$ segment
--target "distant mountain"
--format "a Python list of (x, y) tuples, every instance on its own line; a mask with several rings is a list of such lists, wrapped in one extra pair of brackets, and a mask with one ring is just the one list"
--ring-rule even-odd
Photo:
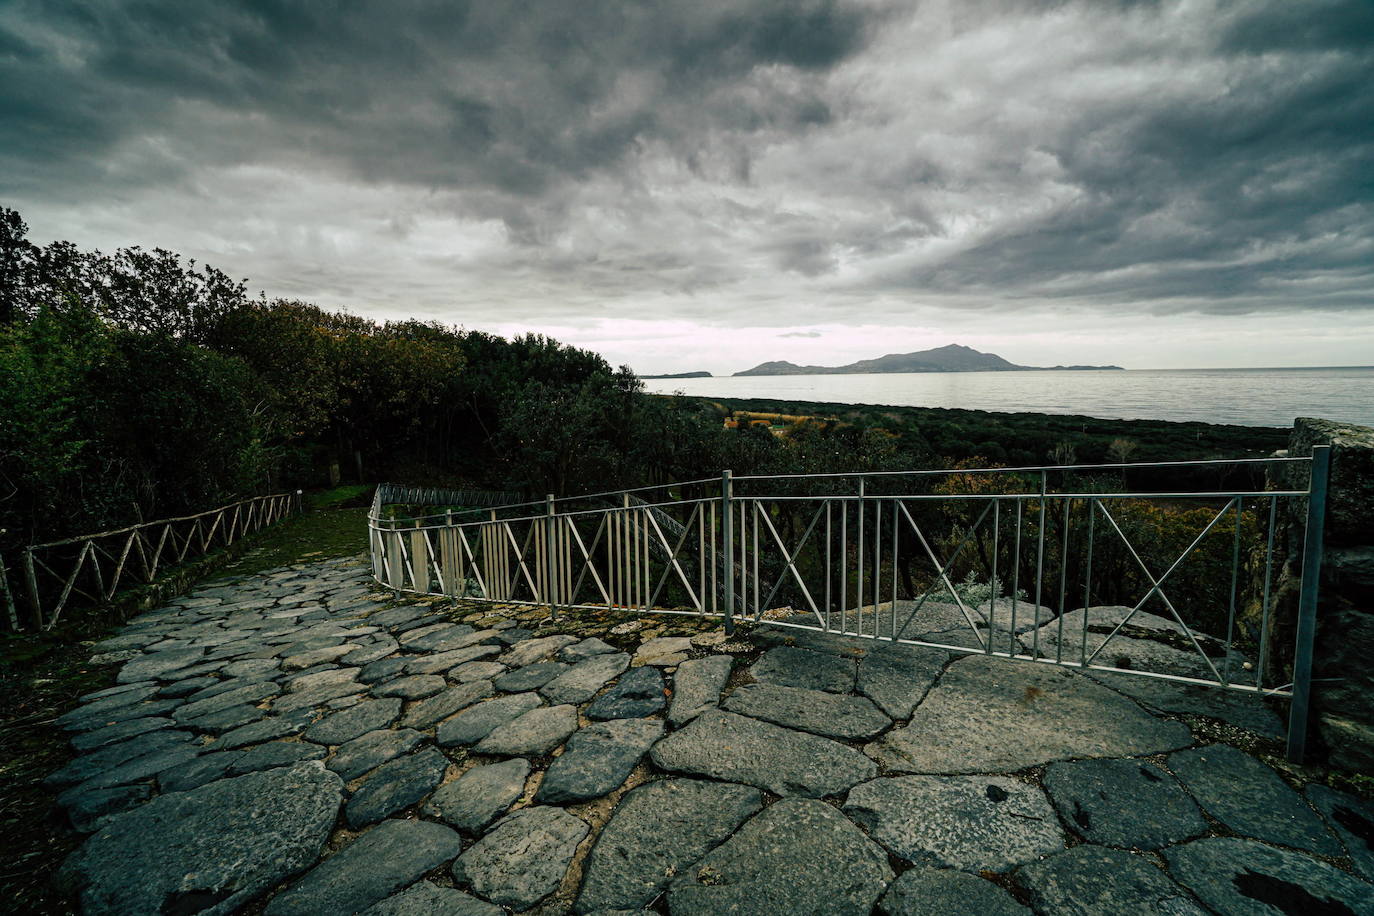
[(1100, 366), (1075, 365), (1071, 366), (1037, 367), (1017, 365), (995, 354), (981, 352), (961, 345), (951, 344), (944, 347), (904, 354), (890, 354), (874, 359), (862, 360), (839, 367), (801, 366), (785, 361), (770, 361), (734, 374), (738, 376), (886, 373), (1001, 371), (1050, 369), (1063, 370), (1119, 370), (1123, 367), (1110, 365)]
[(711, 373), (707, 371), (693, 371), (689, 372), (670, 374), (641, 375), (637, 377), (643, 379), (677, 379), (700, 378), (708, 378), (712, 377)]

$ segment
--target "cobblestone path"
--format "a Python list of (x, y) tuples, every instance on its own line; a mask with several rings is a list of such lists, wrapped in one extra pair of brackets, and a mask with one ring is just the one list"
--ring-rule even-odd
[(48, 779), (73, 826), (90, 835), (58, 874), (90, 914), (327, 914), (672, 913), (1280, 914), (1311, 916), (1374, 914), (1374, 811), (1364, 802), (1314, 783), (1303, 790), (1252, 754), (1277, 749), (1278, 718), (1256, 702), (1142, 678), (1095, 679), (1066, 670), (763, 627), (734, 640), (694, 618), (581, 613), (553, 619), (541, 608), (395, 600), (371, 584), (360, 561), (329, 561), (212, 583), (136, 620), (98, 647), (99, 661), (119, 666), (116, 686), (89, 695), (61, 720), (79, 756)]

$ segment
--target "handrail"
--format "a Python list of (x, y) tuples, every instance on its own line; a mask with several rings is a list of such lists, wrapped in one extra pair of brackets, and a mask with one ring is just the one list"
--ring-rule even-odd
[[(129, 577), (145, 585), (154, 582), (160, 569), (209, 552), (213, 547), (226, 546), (301, 509), (301, 491), (292, 492), (251, 497), (199, 513), (155, 520), (115, 529), (30, 545), (20, 550), (22, 588), (12, 590), (6, 577), (3, 588), (10, 626), (17, 629), (21, 626), (14, 597), (16, 592), (23, 591), (34, 628), (50, 630), (76, 598), (84, 598), (93, 605), (108, 604)], [(113, 537), (122, 539), (108, 550), (103, 544)], [(74, 556), (61, 548), (78, 548)], [(8, 574), (0, 565), (0, 577)], [(58, 556), (43, 556), (57, 550)]]
[[(1298, 661), (1288, 685), (1268, 640), (1276, 604), (1274, 579), (1288, 552), (1298, 545), (1293, 499), (1309, 507), (1325, 501), (1325, 446), (1307, 456), (996, 468), (961, 468), (719, 477), (491, 506), (475, 519), (461, 512), (383, 519), (381, 492), (368, 517), (374, 579), (393, 590), (493, 602), (719, 617), (730, 633), (737, 619), (1087, 669), (1133, 673), (1293, 699), (1291, 729), (1303, 728), (1311, 654), (1318, 542), (1308, 521), (1301, 610), (1305, 637), (1292, 648)], [(1262, 490), (1250, 479), (1152, 491), (1124, 486), (1129, 473), (1150, 468), (1231, 469), (1238, 467), (1308, 468), (1306, 488), (1290, 473), (1270, 473)], [(961, 479), (972, 474), (1012, 476), (1007, 492), (958, 492), (962, 487), (876, 485), (880, 481)], [(1132, 657), (1142, 627), (1167, 648)], [(1071, 472), (1124, 471), (1120, 489), (1100, 476), (1065, 479)], [(1188, 514), (1147, 511), (1136, 502), (1189, 504)], [(851, 486), (800, 489), (797, 482), (839, 480)], [(960, 593), (967, 583), (982, 590), (977, 601)]]

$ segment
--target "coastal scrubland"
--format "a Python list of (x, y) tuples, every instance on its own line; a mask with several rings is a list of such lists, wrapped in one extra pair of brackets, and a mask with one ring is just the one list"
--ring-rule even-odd
[[(731, 401), (648, 395), (631, 369), (611, 366), (602, 356), (536, 334), (506, 339), (458, 325), (427, 321), (380, 322), (294, 300), (249, 295), (245, 282), (165, 250), (84, 251), (69, 242), (34, 245), (18, 212), (3, 209), (0, 218), (0, 549), (207, 508), (248, 493), (388, 479), (561, 494), (705, 477), (729, 467), (741, 475), (947, 467), (960, 462), (1006, 465), (1261, 456), (1285, 444), (1283, 430), (1056, 416), (837, 404)], [(1163, 488), (1184, 482), (1185, 471), (1136, 473), (1132, 486)], [(753, 413), (767, 422), (725, 423)]]

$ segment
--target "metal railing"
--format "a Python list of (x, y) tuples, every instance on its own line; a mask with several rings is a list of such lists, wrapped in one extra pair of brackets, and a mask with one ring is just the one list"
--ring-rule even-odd
[[(730, 632), (738, 620), (1108, 672), (1147, 676), (1291, 699), (1289, 755), (1303, 755), (1329, 449), (1318, 446), (1310, 457), (841, 474), (722, 477), (413, 518), (383, 518), (380, 492), (369, 521), (373, 575), (391, 589), (488, 601), (720, 617)], [(1291, 678), (1274, 662), (1276, 537), (1287, 539), (1305, 512), (1302, 578)], [(1252, 486), (1153, 490), (1128, 487), (1132, 476), (1165, 473), (1184, 479), (1248, 475)], [(1273, 478), (1292, 479), (1305, 483), (1285, 488)]]
[(22, 592), (31, 626), (44, 630), (53, 628), (66, 608), (79, 601), (98, 606), (110, 602), (122, 586), (154, 583), (160, 571), (232, 543), (302, 508), (298, 492), (254, 497), (194, 515), (159, 520), (118, 529), (28, 546), (19, 553), (19, 568), (13, 571), (21, 583), (17, 588), (10, 586), (8, 570), (0, 563), (0, 583), (9, 623), (16, 630), (23, 627), (15, 593)]

